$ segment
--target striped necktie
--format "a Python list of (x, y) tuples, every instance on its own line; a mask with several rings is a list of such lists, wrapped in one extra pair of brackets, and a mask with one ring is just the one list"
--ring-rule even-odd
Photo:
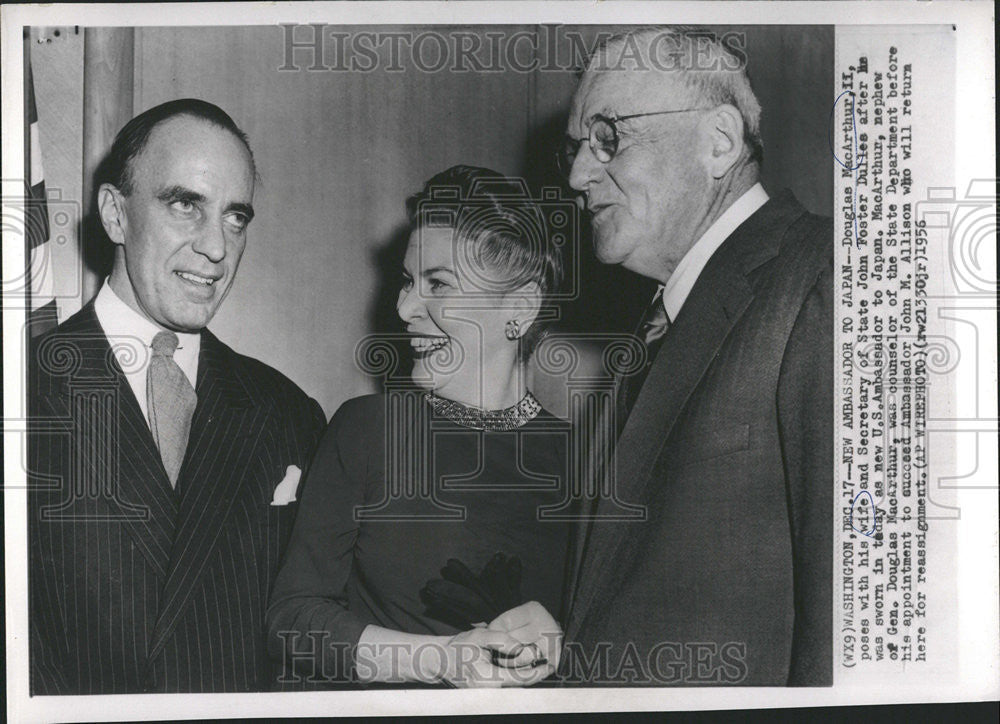
[(642, 369), (631, 375), (621, 378), (618, 397), (618, 410), (619, 432), (623, 427), (633, 407), (667, 331), (671, 324), (663, 302), (663, 292), (661, 288), (647, 309), (636, 330), (636, 336), (642, 339), (646, 348), (646, 362)]

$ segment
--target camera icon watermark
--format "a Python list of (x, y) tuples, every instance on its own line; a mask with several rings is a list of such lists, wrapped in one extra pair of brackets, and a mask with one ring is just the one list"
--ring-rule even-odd
[(942, 270), (944, 286), (928, 292), (928, 318), (947, 330), (946, 340), (962, 353), (946, 371), (952, 399), (945, 405), (941, 400), (928, 415), (928, 437), (933, 446), (954, 461), (951, 474), (935, 476), (934, 489), (944, 491), (971, 490), (995, 490), (997, 486), (996, 439), (998, 424), (996, 412), (996, 333), (998, 280), (997, 275), (997, 178), (971, 179), (962, 194), (957, 187), (937, 187), (928, 189), (927, 198), (916, 203), (916, 220), (923, 226), (929, 240), (943, 249), (947, 271)]
[(945, 234), (948, 242), (949, 269), (955, 293), (961, 296), (996, 296), (998, 289), (996, 248), (997, 238), (997, 179), (974, 179), (969, 184), (964, 196), (958, 197), (956, 187), (936, 187), (928, 189), (928, 198), (916, 204), (916, 218), (924, 223), (929, 234)]
[[(22, 239), (27, 247), (24, 268), (5, 268), (2, 283), (2, 300), (4, 308), (27, 308), (31, 299), (79, 299), (82, 293), (82, 271), (75, 243), (82, 216), (81, 206), (78, 201), (63, 197), (61, 188), (48, 188), (44, 198), (36, 198), (29, 195), (3, 195), (2, 233), (6, 244), (13, 239)], [(23, 189), (23, 180), (4, 180), (3, 184), (5, 189), (16, 183)]]

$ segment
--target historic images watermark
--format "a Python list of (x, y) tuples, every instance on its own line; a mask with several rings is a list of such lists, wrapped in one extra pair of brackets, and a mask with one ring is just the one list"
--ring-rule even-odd
[[(281, 631), (276, 634), (284, 642), (280, 685), (289, 686), (324, 687), (365, 679), (372, 660), (389, 661), (389, 674), (384, 683), (405, 684), (408, 679), (403, 675), (400, 663), (404, 658), (420, 681), (438, 680), (444, 663), (451, 658), (458, 667), (457, 681), (478, 686), (500, 685), (512, 676), (531, 680), (531, 667), (473, 671), (471, 666), (482, 654), (481, 646), (469, 643), (427, 642), (415, 645), (402, 643), (352, 644), (330, 640), (330, 631), (318, 630), (303, 635), (296, 631)], [(623, 647), (604, 641), (588, 649), (578, 642), (568, 642), (563, 650), (564, 666), (546, 682), (551, 684), (596, 686), (607, 685), (660, 686), (736, 685), (746, 680), (748, 672), (746, 643), (737, 641), (717, 642), (713, 641), (683, 642), (663, 640), (641, 653), (631, 641)]]
[[(650, 44), (641, 48), (633, 38), (627, 39), (624, 51), (613, 55), (613, 62), (602, 50), (603, 44), (616, 34), (604, 29), (590, 37), (560, 25), (540, 25), (537, 30), (431, 30), (369, 31), (324, 24), (282, 24), (284, 55), (278, 71), (347, 72), (403, 72), (414, 69), (426, 73), (450, 72), (502, 73), (563, 72), (580, 70), (589, 62), (599, 71), (632, 69), (665, 71), (678, 68), (705, 70), (733, 70), (746, 64), (746, 38), (743, 32), (731, 31), (715, 35), (705, 31), (705, 43), (696, 43), (688, 49), (681, 49), (667, 31), (655, 37)], [(711, 52), (710, 38), (717, 38), (732, 55), (722, 55)]]

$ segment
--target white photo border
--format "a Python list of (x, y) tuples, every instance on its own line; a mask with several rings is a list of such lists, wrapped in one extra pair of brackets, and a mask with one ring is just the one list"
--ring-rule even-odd
[[(936, 702), (996, 699), (999, 695), (998, 593), (997, 501), (995, 491), (958, 490), (958, 502), (963, 511), (956, 551), (956, 571), (959, 600), (961, 686), (940, 686), (926, 680), (888, 690), (877, 683), (854, 688), (568, 689), (431, 691), (420, 690), (242, 694), (28, 697), (26, 497), (23, 487), (11, 487), (4, 493), (7, 705), (11, 721), (275, 717), (313, 715), (435, 714), (679, 710)], [(954, 24), (957, 35), (954, 177), (938, 184), (964, 189), (971, 180), (995, 176), (994, 53), (993, 3), (981, 2), (570, 2), (304, 3), (230, 3), (4, 6), (2, 19), (3, 179), (19, 179), (23, 174), (22, 26), (268, 25), (288, 22), (354, 24), (508, 24), (513, 16), (519, 24), (547, 23), (611, 25), (661, 23), (753, 25), (839, 24), (847, 19), (851, 25)], [(14, 420), (24, 407), (22, 331), (25, 323), (23, 311), (4, 309), (4, 420)], [(21, 441), (16, 426), (4, 425), (4, 481), (23, 479)], [(980, 344), (992, 352), (992, 389), (980, 389), (980, 409), (996, 410), (996, 328), (981, 330)], [(3, 268), (24, 268), (23, 245), (4, 240)], [(957, 398), (976, 393), (973, 379), (957, 391)], [(996, 459), (996, 439), (984, 455)]]

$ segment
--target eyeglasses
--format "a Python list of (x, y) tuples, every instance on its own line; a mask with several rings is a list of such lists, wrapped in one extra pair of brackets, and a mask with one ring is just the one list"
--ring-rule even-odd
[(584, 140), (588, 141), (592, 152), (599, 162), (606, 164), (613, 160), (618, 151), (620, 138), (617, 123), (643, 117), (682, 113), (704, 110), (704, 107), (633, 114), (624, 116), (614, 116), (594, 115), (587, 139), (576, 139), (566, 135), (562, 146), (557, 152), (557, 162), (561, 173), (568, 178), (581, 144)]

